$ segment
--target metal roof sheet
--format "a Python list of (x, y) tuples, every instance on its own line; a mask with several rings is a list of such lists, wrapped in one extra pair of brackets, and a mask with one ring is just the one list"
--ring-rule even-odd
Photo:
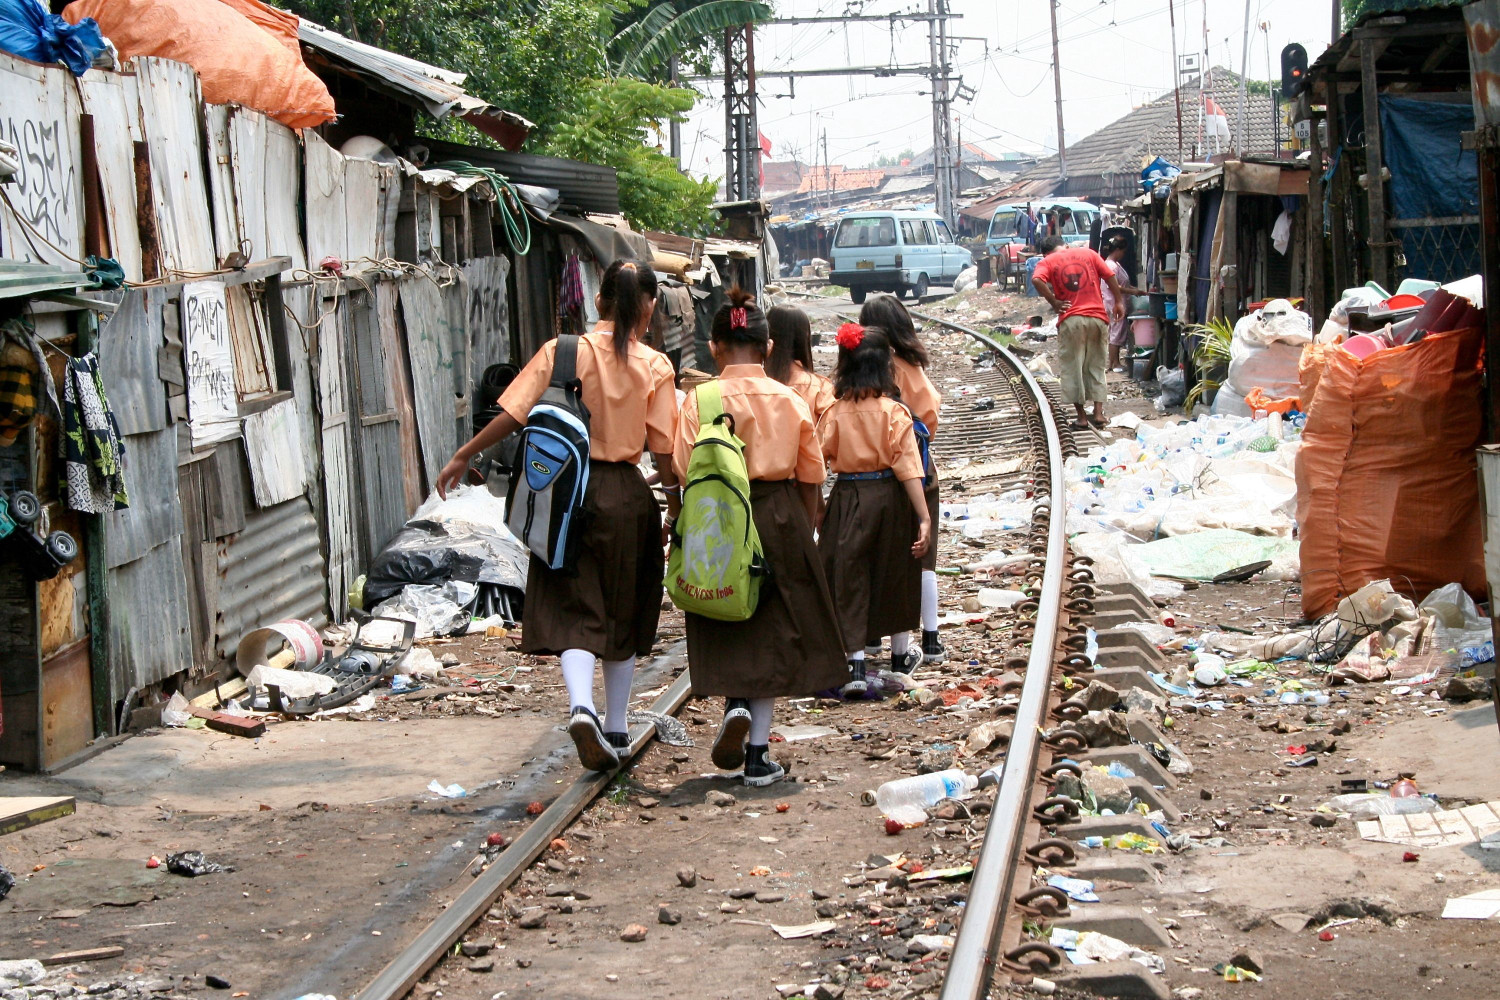
[(517, 148), (534, 125), (519, 115), (498, 108), (461, 89), (467, 75), (427, 64), (396, 53), (353, 40), (302, 18), (299, 24), (299, 40), (325, 57), (342, 65), (373, 87), (413, 100), (438, 120), (456, 113), (510, 148)]

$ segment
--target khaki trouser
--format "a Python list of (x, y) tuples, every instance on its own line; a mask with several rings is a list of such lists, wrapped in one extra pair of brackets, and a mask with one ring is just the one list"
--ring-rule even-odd
[(1059, 326), (1059, 351), (1061, 393), (1064, 403), (1104, 402), (1106, 398), (1106, 378), (1108, 335), (1108, 326), (1104, 321), (1096, 318), (1075, 315), (1064, 319)]

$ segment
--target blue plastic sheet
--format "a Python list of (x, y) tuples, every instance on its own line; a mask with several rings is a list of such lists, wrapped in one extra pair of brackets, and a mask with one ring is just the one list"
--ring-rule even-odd
[(76, 26), (53, 14), (40, 0), (0, 0), (0, 49), (35, 62), (46, 64), (61, 62), (76, 76), (80, 76), (90, 68), (95, 57), (106, 48), (97, 22), (91, 18), (84, 18)]
[(1478, 173), (1476, 152), (1462, 150), (1461, 133), (1475, 129), (1472, 102), (1451, 103), (1381, 95), (1379, 103), (1384, 161), (1391, 174), (1389, 190), (1392, 219), (1417, 219), (1474, 215), (1478, 213)]

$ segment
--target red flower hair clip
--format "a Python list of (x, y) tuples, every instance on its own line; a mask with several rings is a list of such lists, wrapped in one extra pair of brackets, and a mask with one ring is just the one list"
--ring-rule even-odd
[(860, 346), (864, 338), (865, 328), (857, 323), (847, 322), (840, 327), (836, 335), (836, 341), (840, 347), (850, 350), (855, 350)]
[(748, 313), (746, 308), (742, 307), (733, 307), (730, 311), (730, 328), (735, 330), (748, 328)]

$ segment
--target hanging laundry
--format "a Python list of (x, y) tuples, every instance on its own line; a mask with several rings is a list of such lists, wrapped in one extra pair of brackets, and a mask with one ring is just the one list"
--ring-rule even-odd
[(568, 334), (581, 334), (583, 330), (584, 293), (581, 272), (581, 261), (577, 252), (569, 252), (564, 266), (559, 294), (558, 311), (561, 328), (560, 332)]
[(114, 415), (108, 405), (95, 353), (68, 361), (64, 378), (62, 453), (65, 474), (62, 493), (68, 506), (83, 513), (100, 514), (129, 506), (123, 472), (125, 450)]
[(0, 445), (8, 446), (16, 441), (38, 412), (37, 385), (39, 381), (54, 414), (60, 415), (52, 374), (43, 357), (40, 343), (29, 318), (17, 317), (0, 324)]

